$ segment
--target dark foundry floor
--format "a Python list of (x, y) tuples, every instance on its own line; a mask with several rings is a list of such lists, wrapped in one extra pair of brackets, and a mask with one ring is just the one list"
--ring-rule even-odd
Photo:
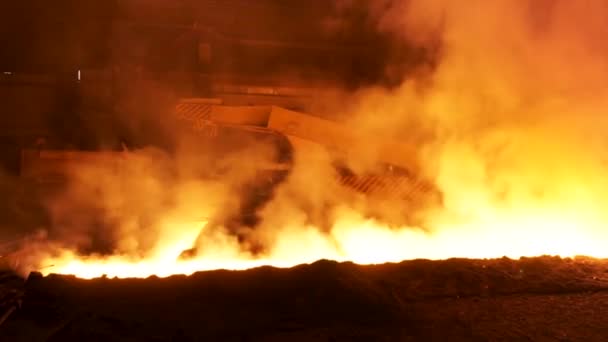
[(221, 271), (201, 272), (189, 277), (177, 276), (169, 278), (84, 280), (62, 276), (32, 276), (26, 281), (5, 275), (3, 279), (3, 312), (9, 304), (9, 295), (23, 295), (22, 305), (0, 327), (0, 341), (327, 341), (608, 341), (608, 261), (584, 258), (566, 259), (543, 257), (539, 258), (482, 260), (412, 261), (374, 266), (364, 266), (326, 261), (285, 269), (265, 267), (246, 271)]

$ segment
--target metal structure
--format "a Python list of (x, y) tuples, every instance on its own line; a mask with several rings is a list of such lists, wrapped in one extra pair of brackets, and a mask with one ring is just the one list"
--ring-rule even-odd
[[(192, 99), (181, 101), (176, 107), (175, 118), (189, 123), (194, 130), (208, 137), (217, 137), (218, 127), (226, 127), (246, 133), (253, 132), (264, 135), (279, 135), (285, 137), (290, 144), (292, 152), (307, 153), (298, 149), (297, 140), (311, 142), (340, 154), (356, 153), (357, 143), (371, 138), (353, 131), (347, 126), (325, 119), (276, 107), (234, 107), (228, 112), (218, 99)], [(383, 171), (371, 174), (358, 174), (343, 166), (335, 166), (335, 182), (367, 196), (383, 200), (398, 200), (407, 202), (409, 208), (420, 208), (438, 204), (441, 200), (441, 195), (433, 184), (419, 175), (416, 150), (411, 146), (388, 141), (379, 143), (381, 147), (378, 155)], [(286, 164), (267, 165), (267, 170), (283, 171), (290, 166)], [(231, 113), (223, 116), (222, 113)]]
[[(228, 167), (243, 167), (249, 176), (245, 182), (232, 185), (240, 196), (240, 205), (217, 218), (211, 218), (209, 225), (221, 225), (239, 237), (245, 239), (242, 232), (255, 227), (260, 222), (259, 211), (273, 198), (277, 187), (288, 178), (296, 162), (296, 155), (310, 153), (306, 148), (313, 146), (336, 158), (333, 164), (335, 184), (372, 203), (395, 202), (400, 203), (400, 216), (410, 223), (416, 224), (416, 214), (419, 210), (440, 204), (441, 194), (431, 182), (421, 177), (414, 147), (389, 141), (378, 143), (378, 152), (376, 156), (379, 165), (372, 171), (356, 172), (341, 161), (348, 160), (345, 156), (359, 152), (358, 147), (370, 138), (340, 123), (274, 106), (224, 106), (219, 99), (184, 99), (175, 106), (174, 117), (184, 130), (181, 134), (190, 134), (202, 158), (221, 160), (231, 155), (238, 159), (251, 143), (260, 143), (274, 149), (274, 159)], [(123, 168), (128, 151), (103, 151), (49, 150), (41, 148), (22, 151), (21, 173), (24, 178), (54, 187), (67, 179), (69, 171), (80, 166), (94, 167), (100, 165), (119, 174)], [(221, 181), (227, 171), (221, 168), (210, 173), (205, 172), (201, 177), (213, 177)]]

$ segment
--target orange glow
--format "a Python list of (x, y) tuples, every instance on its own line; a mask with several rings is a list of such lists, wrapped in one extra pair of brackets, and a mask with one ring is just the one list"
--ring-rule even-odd
[[(354, 212), (344, 212), (342, 218), (338, 220), (330, 236), (320, 234), (317, 229), (301, 227), (283, 231), (269, 255), (257, 258), (239, 252), (236, 242), (227, 238), (213, 246), (196, 259), (186, 261), (178, 260), (179, 254), (193, 243), (203, 222), (170, 226), (176, 234), (169, 240), (165, 240), (153, 254), (143, 259), (138, 260), (131, 257), (117, 255), (109, 257), (78, 257), (68, 251), (56, 258), (44, 260), (44, 264), (55, 266), (44, 269), (43, 273), (72, 274), (82, 278), (93, 278), (103, 276), (124, 278), (131, 277), (147, 277), (153, 275), (164, 277), (176, 274), (190, 274), (202, 270), (225, 269), (238, 270), (267, 265), (278, 267), (288, 267), (321, 259), (328, 259), (340, 261), (351, 261), (361, 264), (373, 264), (419, 258), (444, 259), (453, 257), (486, 258), (556, 255), (567, 257), (583, 255), (601, 258), (608, 257), (605, 246), (608, 236), (599, 229), (594, 229), (592, 223), (568, 217), (557, 212), (534, 211), (534, 215), (523, 212), (520, 216), (509, 214), (498, 222), (480, 222), (476, 224), (448, 225), (432, 233), (426, 233), (421, 230), (409, 229), (391, 229), (371, 220), (365, 220)], [(491, 219), (501, 218), (499, 213)]]
[[(423, 87), (409, 80), (396, 90), (369, 89), (350, 95), (336, 106), (351, 114), (353, 127), (382, 137), (406, 140), (423, 131), (432, 137), (412, 142), (424, 168), (419, 172), (434, 182), (445, 198), (442, 205), (424, 212), (424, 227), (389, 226), (384, 219), (372, 220), (364, 216), (364, 205), (337, 190), (327, 181), (332, 179), (328, 157), (313, 151), (298, 155), (290, 180), (281, 185), (273, 201), (261, 213), (265, 221), (252, 235), (267, 248), (255, 256), (243, 249), (234, 236), (222, 230), (211, 230), (200, 217), (209, 217), (225, 208), (231, 208), (239, 197), (228, 185), (196, 181), (192, 171), (211, 164), (195, 152), (176, 160), (179, 176), (170, 179), (159, 168), (159, 157), (136, 152), (120, 180), (99, 168), (77, 170), (75, 187), (53, 207), (52, 213), (70, 227), (82, 228), (68, 218), (80, 208), (74, 204), (85, 200), (105, 209), (120, 229), (113, 232), (118, 245), (113, 256), (79, 256), (70, 247), (59, 246), (39, 257), (32, 267), (54, 265), (41, 270), (45, 273), (75, 274), (80, 277), (127, 277), (166, 276), (219, 268), (242, 269), (263, 265), (286, 267), (323, 258), (364, 264), (390, 262), (419, 258), (442, 259), (454, 257), (481, 258), (536, 256), (542, 255), (608, 257), (608, 213), (604, 207), (608, 190), (608, 121), (606, 115), (608, 92), (608, 48), (603, 44), (608, 27), (608, 7), (601, 1), (555, 1), (553, 7), (532, 9), (531, 1), (474, 1), (466, 6), (452, 0), (420, 0), (405, 8), (398, 7), (380, 15), (381, 28), (410, 39), (413, 33), (423, 38), (414, 41), (424, 44), (439, 31), (445, 48), (439, 64)], [(228, 184), (241, 184), (254, 157), (253, 149), (235, 160), (222, 161), (233, 165)], [(381, 142), (365, 141), (365, 149), (349, 155), (353, 164), (367, 165), (376, 155)], [(199, 243), (200, 254), (192, 260), (179, 260), (180, 253)], [(152, 216), (148, 226), (138, 228), (131, 225), (140, 215)], [(329, 228), (313, 226), (311, 217), (328, 216)], [(407, 211), (394, 202), (393, 213)], [(542, 12), (549, 18), (541, 21), (536, 15)]]

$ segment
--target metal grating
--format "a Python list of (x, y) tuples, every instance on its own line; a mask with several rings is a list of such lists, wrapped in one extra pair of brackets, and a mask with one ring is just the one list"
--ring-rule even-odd
[(387, 199), (403, 199), (411, 201), (433, 194), (436, 190), (431, 184), (425, 181), (406, 176), (383, 176), (377, 175), (363, 176), (351, 175), (342, 175), (338, 176), (338, 182), (342, 185), (350, 188), (358, 192)]
[(176, 107), (175, 112), (177, 119), (191, 123), (193, 129), (209, 137), (216, 137), (218, 134), (218, 127), (211, 119), (211, 115), (213, 107), (212, 103), (196, 102), (180, 102)]

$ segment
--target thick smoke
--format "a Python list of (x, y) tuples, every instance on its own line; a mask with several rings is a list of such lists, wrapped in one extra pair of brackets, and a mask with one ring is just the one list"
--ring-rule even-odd
[[(239, 207), (241, 185), (253, 179), (249, 164), (272, 160), (272, 152), (262, 145), (227, 158), (209, 159), (192, 145), (177, 138), (177, 152), (170, 156), (155, 150), (132, 151), (119, 178), (101, 167), (76, 170), (72, 188), (49, 206), (55, 226), (67, 228), (59, 240), (70, 250), (86, 250), (95, 240), (93, 217), (103, 217), (102, 226), (117, 227), (110, 231), (103, 229), (102, 239), (113, 241), (104, 252), (113, 255), (155, 257), (173, 262), (184, 250), (198, 246), (199, 258), (244, 259), (252, 257), (246, 245), (264, 245), (263, 257), (272, 262), (304, 262), (324, 257), (368, 262), (397, 260), (414, 257), (485, 256), (576, 253), (602, 254), (601, 241), (606, 241), (605, 216), (600, 203), (608, 189), (606, 175), (606, 122), (603, 111), (606, 105), (608, 49), (601, 43), (608, 30), (608, 6), (600, 1), (549, 0), (545, 1), (476, 0), (465, 4), (449, 0), (369, 1), (370, 19), (379, 31), (415, 46), (435, 52), (439, 62), (426, 63), (393, 90), (377, 87), (337, 95), (323, 107), (339, 111), (353, 129), (377, 138), (358, 143), (346, 162), (361, 171), (372, 169), (388, 140), (414, 146), (419, 160), (418, 172), (435, 182), (444, 196), (443, 206), (424, 213), (424, 226), (431, 229), (429, 234), (404, 226), (396, 228), (365, 217), (366, 202), (332, 184), (331, 154), (309, 145), (309, 153), (296, 153), (295, 165), (288, 179), (278, 188), (272, 201), (258, 212), (264, 220), (255, 232), (248, 232), (243, 243), (234, 232), (221, 228), (203, 229), (184, 220), (206, 221), (228, 215)], [(219, 164), (230, 170), (221, 181), (200, 181), (198, 171), (217, 170)], [(398, 202), (385, 204), (384, 213), (398, 216), (407, 214)], [(339, 2), (339, 14), (360, 2)], [(389, 67), (386, 72), (400, 72)]]
[[(352, 127), (378, 138), (367, 140), (347, 162), (363, 171), (376, 163), (384, 142), (391, 138), (417, 147), (422, 175), (434, 180), (444, 195), (444, 205), (424, 214), (424, 225), (432, 231), (419, 245), (427, 248), (418, 252), (411, 244), (421, 238), (407, 235), (405, 227), (385, 233), (403, 244), (394, 247), (397, 255), (418, 257), (528, 255), (543, 253), (567, 254), (576, 253), (602, 254), (599, 241), (605, 241), (606, 233), (602, 227), (606, 219), (600, 204), (605, 192), (606, 122), (603, 116), (606, 95), (606, 48), (601, 42), (607, 28), (608, 6), (598, 1), (479, 1), (465, 5), (450, 1), (372, 1), (369, 10), (378, 29), (410, 44), (440, 53), (441, 59), (433, 70), (423, 65), (421, 70), (413, 73), (396, 89), (370, 88), (335, 96), (334, 108), (325, 103), (325, 107), (342, 113)], [(353, 217), (352, 212), (344, 215), (344, 205), (360, 214), (366, 211), (339, 196), (329, 207), (343, 217)], [(341, 235), (341, 219), (331, 215), (332, 237), (347, 245), (348, 238)], [(360, 2), (346, 1), (337, 3), (339, 12), (346, 13)], [(388, 212), (404, 212), (400, 202), (390, 204)], [(298, 193), (310, 195), (303, 181), (300, 187), (291, 183)], [(353, 224), (351, 231), (356, 231), (360, 224)], [(336, 199), (325, 194), (322, 198)], [(290, 201), (277, 202), (284, 206)], [(327, 203), (317, 199), (313, 203)], [(284, 221), (293, 222), (288, 216)]]
[(444, 194), (445, 207), (427, 219), (436, 230), (457, 227), (464, 234), (466, 230), (484, 231), (499, 237), (511, 236), (510, 240), (586, 231), (597, 237), (606, 237), (601, 227), (606, 218), (599, 206), (605, 191), (606, 121), (603, 114), (606, 96), (607, 49), (601, 40), (607, 29), (608, 6), (601, 1), (476, 1), (465, 5), (451, 1), (403, 1), (377, 2), (378, 27), (420, 44), (436, 41), (436, 34), (441, 32), (442, 60), (422, 90), (412, 81), (405, 81), (397, 91), (363, 93), (358, 98), (357, 120), (362, 126), (406, 138), (418, 135), (428, 138), (420, 146), (426, 173), (434, 179)]

